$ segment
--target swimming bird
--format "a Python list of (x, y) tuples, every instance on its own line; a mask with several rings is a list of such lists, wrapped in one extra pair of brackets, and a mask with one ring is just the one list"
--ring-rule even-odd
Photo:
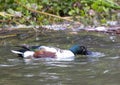
[(78, 45), (74, 45), (69, 49), (67, 50), (54, 47), (48, 46), (32, 46), (24, 45), (19, 47), (21, 47), (21, 49), (17, 50), (11, 50), (11, 52), (19, 55), (20, 57), (25, 58), (33, 58), (31, 59), (35, 58), (33, 59), (40, 58), (51, 58), (55, 60), (61, 60), (59, 61), (63, 60), (61, 61), (66, 60), (70, 60), (68, 61), (74, 60), (75, 56), (78, 55), (89, 55), (91, 52), (87, 50), (88, 49), (84, 46)]

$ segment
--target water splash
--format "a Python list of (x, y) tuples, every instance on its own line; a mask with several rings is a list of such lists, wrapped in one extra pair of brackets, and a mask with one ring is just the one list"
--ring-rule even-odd
[(87, 55), (89, 61), (94, 62), (95, 61), (99, 61), (99, 58), (104, 57), (106, 55), (104, 53), (98, 52), (93, 52), (89, 55)]

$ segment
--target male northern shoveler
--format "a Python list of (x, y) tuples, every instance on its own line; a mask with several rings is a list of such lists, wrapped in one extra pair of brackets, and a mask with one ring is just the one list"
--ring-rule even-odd
[(75, 55), (79, 54), (82, 55), (89, 55), (91, 52), (87, 50), (88, 49), (84, 46), (76, 45), (72, 46), (69, 50), (65, 50), (54, 47), (44, 46), (27, 46), (23, 45), (25, 46), (19, 46), (23, 48), (19, 50), (10, 50), (14, 53), (15, 53), (24, 58), (51, 58), (57, 60), (61, 60), (59, 61), (64, 60), (70, 60), (68, 61), (74, 60)]

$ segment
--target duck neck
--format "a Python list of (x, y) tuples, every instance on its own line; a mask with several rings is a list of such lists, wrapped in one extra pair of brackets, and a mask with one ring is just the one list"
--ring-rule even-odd
[(69, 49), (69, 50), (76, 55), (78, 51), (76, 49), (72, 48)]

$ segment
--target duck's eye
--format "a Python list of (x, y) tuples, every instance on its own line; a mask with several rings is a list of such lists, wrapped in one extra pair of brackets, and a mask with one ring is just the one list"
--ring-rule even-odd
[(81, 50), (82, 55), (83, 54), (86, 54), (87, 50), (85, 46), (80, 46)]
[(85, 46), (81, 46), (79, 47), (83, 50), (86, 50), (86, 47)]

